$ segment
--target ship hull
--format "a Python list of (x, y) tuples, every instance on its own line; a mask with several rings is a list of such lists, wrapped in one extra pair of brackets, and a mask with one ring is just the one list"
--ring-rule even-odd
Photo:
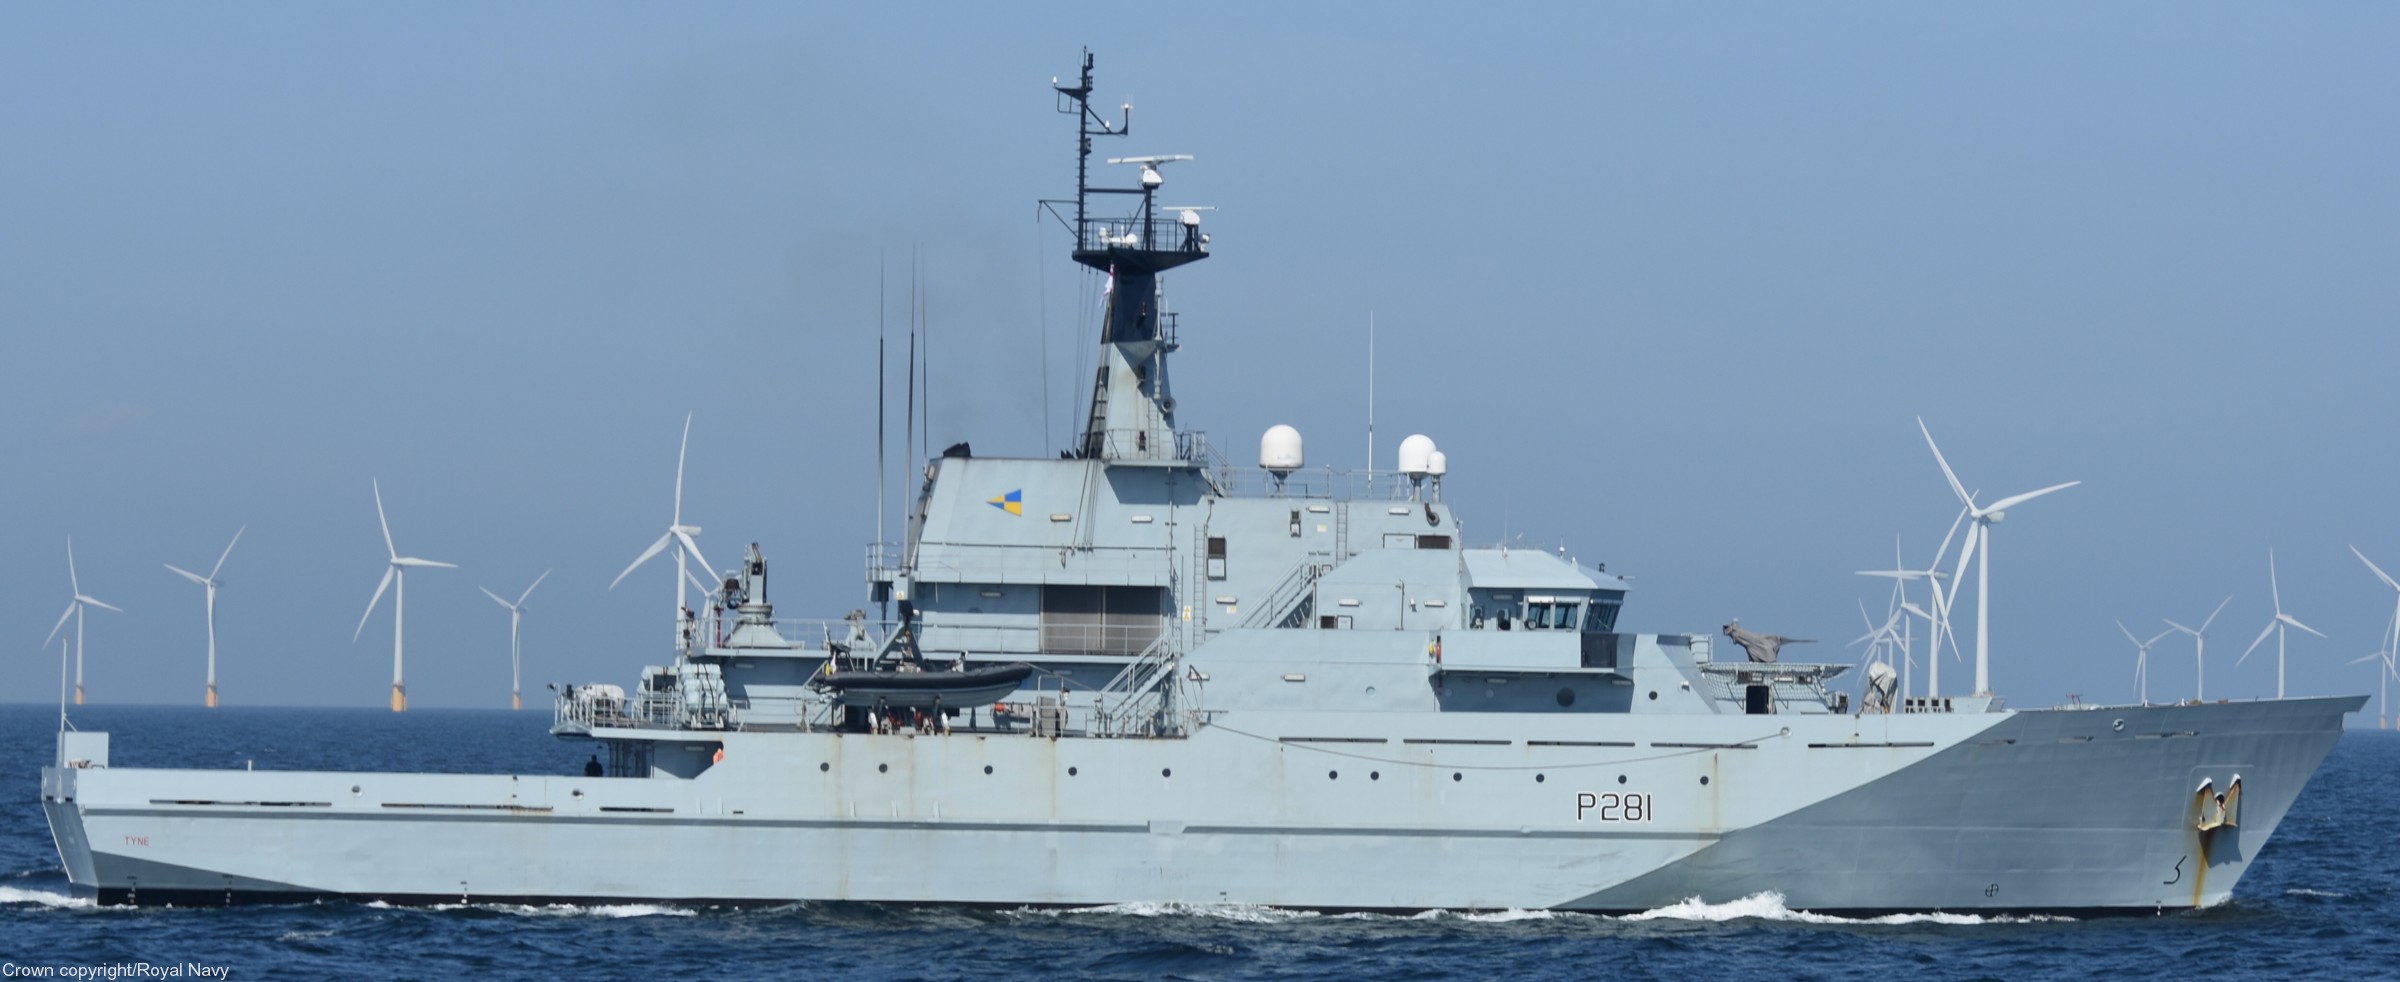
[[(2155, 911), (2224, 901), (2337, 738), (2360, 696), (2192, 706), (1891, 717), (1763, 716), (1731, 742), (1725, 717), (1551, 721), (1451, 713), (1440, 735), (1409, 742), (1422, 723), (1382, 714), (1228, 713), (1182, 740), (731, 732), (691, 741), (710, 766), (687, 779), (74, 768), (45, 771), (45, 808), (74, 890), (107, 903), (230, 903), (335, 897), (392, 902), (771, 904), (805, 900), (1069, 907), (1139, 901), (1371, 910), (1543, 908), (1624, 912), (1775, 891), (1790, 907), (1823, 911)], [(2194, 791), (2239, 777), (2238, 825), (2202, 832)]]

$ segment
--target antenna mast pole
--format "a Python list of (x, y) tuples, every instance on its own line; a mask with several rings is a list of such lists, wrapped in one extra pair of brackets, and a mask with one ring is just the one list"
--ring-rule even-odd
[(1375, 313), (1370, 309), (1369, 366), (1367, 413), (1367, 455), (1366, 466), (1369, 490), (1372, 491), (1374, 468), (1374, 438), (1375, 376)]
[[(876, 551), (879, 566), (889, 558), (881, 555), (886, 542), (885, 511), (888, 494), (886, 483), (888, 440), (886, 425), (887, 406), (886, 329), (885, 324), (888, 295), (884, 257), (879, 252), (878, 355), (877, 459), (878, 466)], [(888, 619), (888, 598), (879, 605), (885, 615), (883, 619)]]

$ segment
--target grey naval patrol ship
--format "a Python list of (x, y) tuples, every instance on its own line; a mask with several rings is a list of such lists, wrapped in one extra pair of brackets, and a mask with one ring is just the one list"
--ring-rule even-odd
[(2225, 901), (2365, 697), (2015, 711), (1991, 696), (1894, 694), (1888, 671), (1870, 671), (1856, 698), (1833, 684), (1846, 666), (1784, 662), (1697, 634), (1621, 632), (1627, 579), (1539, 550), (1470, 547), (1441, 488), (1445, 457), (1421, 436), (1404, 442), (1396, 474), (1307, 469), (1297, 432), (1270, 430), (1256, 467), (1232, 462), (1179, 420), (1167, 373), (1177, 334), (1159, 299), (1159, 274), (1211, 254), (1197, 211), (1156, 205), (1162, 158), (1134, 158), (1136, 187), (1094, 187), (1087, 172), (1094, 139), (1127, 131), (1092, 108), (1090, 55), (1077, 81), (1053, 84), (1060, 110), (1077, 118), (1077, 196), (1052, 212), (1075, 231), (1074, 261), (1111, 276), (1087, 421), (1077, 444), (1058, 458), (992, 458), (955, 446), (925, 463), (900, 543), (866, 550), (868, 595), (888, 616), (805, 622), (775, 618), (756, 546), (678, 629), (673, 663), (644, 669), (635, 686), (575, 685), (556, 699), (554, 734), (599, 745), (597, 776), (163, 770), (113, 765), (105, 733), (65, 732), (40, 794), (72, 887), (105, 903), (219, 903), (336, 897), (393, 902), (948, 903), (989, 905), (1238, 904), (1364, 910), (1545, 908), (1619, 912), (1777, 892), (1789, 907), (1822, 911), (2160, 911)]

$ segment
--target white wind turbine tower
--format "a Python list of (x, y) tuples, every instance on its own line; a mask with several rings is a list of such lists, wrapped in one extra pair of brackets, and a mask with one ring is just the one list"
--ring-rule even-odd
[(395, 604), (394, 629), (394, 671), (390, 702), (392, 712), (405, 712), (407, 707), (404, 685), (404, 648), (403, 644), (404, 616), (405, 570), (412, 567), (456, 568), (456, 564), (398, 555), (392, 540), (380, 498), (379, 481), (373, 483), (379, 519), (389, 556), (388, 568), (354, 634), (354, 644), (387, 588), (394, 588)]
[(2285, 628), (2296, 627), (2322, 638), (2326, 637), (2323, 633), (2300, 622), (2280, 609), (2279, 586), (2276, 581), (2274, 557), (2270, 548), (2270, 580), (2275, 612), (2272, 620), (2237, 661), (2237, 666), (2273, 632), (2278, 642), (2277, 688), (2276, 699), (2285, 698)]
[(1983, 560), (1977, 569), (1978, 586), (1976, 684), (1974, 695), (1989, 695), (1988, 665), (1989, 591), (1990, 527), (2003, 520), (2008, 509), (2042, 496), (2077, 485), (2080, 481), (2067, 482), (2001, 499), (1988, 506), (1978, 506), (1950, 468), (1920, 417), (1920, 429), (1936, 457), (1948, 483), (1968, 511), (1974, 524), (1962, 549), (1949, 600), (1955, 600), (1955, 592), (1962, 583), (1967, 564), (1981, 548)]
[[(2377, 662), (2376, 671), (2378, 679), (2378, 729), (2389, 728), (2388, 690), (2387, 685), (2390, 678), (2400, 677), (2400, 667), (2396, 667), (2393, 651), (2387, 640), (2387, 646), (2348, 663), (2354, 665), (2373, 661)], [(2395, 620), (2394, 625), (2400, 628), (2400, 620)], [(2387, 639), (2393, 629), (2387, 627)]]
[(71, 535), (67, 539), (72, 597), (70, 604), (44, 642), (45, 649), (50, 639), (55, 639), (70, 617), (77, 623), (74, 635), (74, 668), (73, 701), (77, 706), (85, 703), (83, 646), (85, 634), (82, 611), (88, 606), (96, 606), (110, 611), (123, 612), (121, 609), (81, 593), (74, 558)]
[(209, 574), (205, 577), (169, 564), (162, 564), (168, 569), (205, 588), (207, 632), (207, 667), (204, 705), (208, 708), (218, 708), (218, 695), (216, 681), (216, 645), (214, 633), (214, 605), (221, 583), (215, 578), (246, 528), (244, 525), (234, 536)]
[(2125, 636), (2137, 646), (2137, 660), (2135, 668), (2135, 677), (2142, 706), (2150, 705), (2147, 695), (2147, 655), (2149, 648), (2175, 631), (2162, 632), (2146, 640), (2137, 637), (2120, 621), (2116, 622)]
[(2204, 654), (2205, 632), (2230, 601), (2230, 594), (2212, 612), (2198, 629), (2191, 628), (2169, 619), (2163, 620), (2172, 628), (2195, 638), (2196, 689), (2195, 702), (2205, 702), (2205, 669)]
[(634, 560), (610, 585), (611, 590), (633, 571), (671, 545), (676, 547), (678, 574), (675, 581), (675, 642), (679, 647), (683, 642), (686, 629), (686, 604), (685, 583), (693, 575), (688, 571), (687, 560), (698, 560), (705, 571), (711, 568), (692, 537), (702, 531), (701, 527), (683, 524), (680, 515), (684, 469), (692, 414), (688, 413), (679, 450), (675, 484), (674, 507), (670, 525), (665, 533)]
[(486, 588), (479, 587), (484, 593), (511, 613), (510, 651), (512, 673), (512, 710), (521, 710), (521, 649), (519, 641), (521, 616), (526, 600), (551, 571), (546, 569), (520, 596), (513, 604)]

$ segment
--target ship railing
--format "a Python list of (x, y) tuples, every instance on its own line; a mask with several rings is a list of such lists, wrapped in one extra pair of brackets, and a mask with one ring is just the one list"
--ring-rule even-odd
[(1745, 701), (1749, 686), (1767, 686), (1777, 711), (1838, 711), (1846, 693), (1840, 699), (1825, 685), (1826, 681), (1846, 673), (1854, 666), (1848, 664), (1787, 662), (1762, 663), (1744, 662), (1705, 662), (1698, 665), (1713, 698), (1739, 704)]
[(1183, 225), (1179, 215), (1160, 209), (1146, 220), (1138, 216), (1112, 219), (1096, 217), (1084, 217), (1076, 248), (1081, 251), (1098, 252), (1114, 249), (1134, 249), (1150, 251), (1181, 251), (1206, 254), (1209, 248), (1197, 225)]
[(905, 554), (904, 545), (896, 542), (872, 542), (865, 546), (865, 578), (868, 583), (891, 583), (903, 569)]
[(1345, 470), (1327, 467), (1296, 470), (1280, 478), (1260, 468), (1225, 466), (1213, 475), (1226, 497), (1279, 498), (1332, 501), (1394, 501), (1433, 500), (1436, 492), (1433, 478), (1414, 481), (1399, 472), (1364, 469)]
[(1120, 737), (1181, 735), (1172, 713), (1179, 657), (1168, 636), (1163, 634), (1094, 695), (1092, 729), (1095, 736)]
[(1254, 608), (1253, 613), (1239, 625), (1245, 628), (1268, 628), (1293, 626), (1290, 621), (1302, 615), (1302, 602), (1312, 596), (1317, 578), (1325, 568), (1311, 558), (1303, 561), (1271, 592), (1266, 602)]
[[(1225, 461), (1210, 445), (1204, 432), (1193, 430), (1175, 430), (1166, 438), (1153, 439), (1151, 428), (1106, 428), (1097, 432), (1099, 456), (1113, 460), (1185, 461), (1213, 471), (1224, 469)], [(1088, 432), (1084, 438), (1088, 447), (1094, 435)]]

